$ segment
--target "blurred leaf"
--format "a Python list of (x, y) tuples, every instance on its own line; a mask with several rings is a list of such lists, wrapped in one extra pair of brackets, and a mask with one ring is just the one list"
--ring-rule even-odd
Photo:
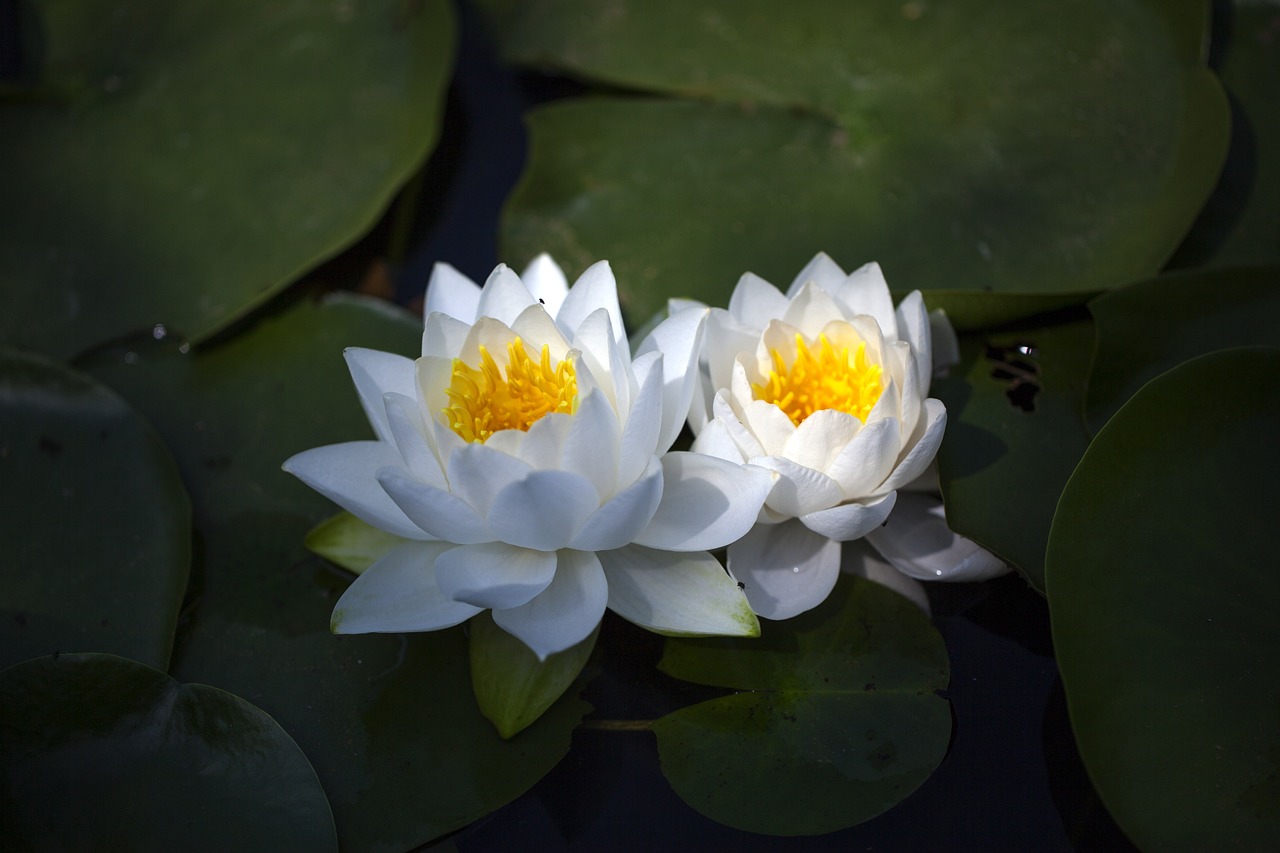
[(64, 358), (102, 341), (161, 323), (186, 338), (203, 339), (262, 302), (308, 268), (351, 243), (374, 223), (398, 187), (422, 162), (435, 140), (452, 57), (453, 13), (445, 0), (271, 4), (134, 0), (93, 3), (52, 0), (37, 5), (44, 31), (28, 35), (39, 47), (38, 87), (26, 99), (0, 104), (0, 161), (13, 165), (0, 188), (0, 288), (7, 296), (0, 338)]
[(182, 685), (155, 669), (108, 654), (42, 656), (0, 672), (0, 774), (0, 812), (4, 817), (6, 850), (45, 850), (322, 851), (337, 851), (332, 814), (316, 775), (297, 745), (266, 713), (230, 693), (200, 684)]
[(324, 520), (307, 533), (304, 541), (308, 549), (354, 574), (359, 575), (386, 553), (405, 542), (403, 538), (383, 531), (370, 525), (348, 512), (342, 511)]
[(469, 651), (471, 675), (475, 696), (481, 711), (494, 725), (503, 738), (510, 738), (538, 719), (576, 680), (595, 647), (599, 626), (586, 638), (570, 648), (551, 655), (541, 662), (526, 644), (498, 626), (487, 610), (469, 620)]
[(187, 585), (191, 554), (191, 507), (173, 461), (151, 428), (121, 399), (86, 376), (33, 355), (0, 352), (0, 544), (0, 667), (54, 652), (97, 651), (129, 656), (162, 670), (168, 666), (180, 606)]
[(614, 265), (632, 318), (648, 317), (672, 294), (720, 304), (742, 272), (750, 270), (784, 286), (818, 249), (848, 267), (878, 259), (894, 288), (1040, 294), (1097, 291), (1155, 273), (1180, 242), (1217, 178), (1227, 146), (1229, 113), (1225, 96), (1201, 57), (1208, 17), (1204, 0), (1139, 0), (994, 4), (980, 0), (933, 3), (851, 4), (837, 0), (791, 3), (784, 17), (766, 0), (708, 2), (513, 2), (484, 1), (507, 58), (609, 85), (672, 96), (668, 98), (584, 98), (543, 106), (530, 113), (530, 164), (504, 215), (505, 255), (517, 261), (548, 250), (574, 270), (605, 257)]
[(469, 676), (467, 642), (461, 629), (416, 635), (330, 635), (331, 609), (351, 578), (304, 550), (304, 536), (318, 521), (333, 514), (333, 505), (279, 469), (285, 458), (311, 446), (372, 437), (341, 355), (345, 346), (363, 346), (410, 355), (420, 349), (421, 325), (417, 318), (379, 302), (348, 295), (317, 305), (304, 302), (223, 344), (184, 358), (161, 343), (136, 351), (132, 364), (110, 352), (96, 359), (94, 371), (143, 408), (170, 443), (190, 489), (203, 542), (203, 591), (190, 630), (180, 635), (175, 657), (175, 674), (228, 688), (270, 712), (307, 752), (329, 796), (342, 846), (353, 849), (406, 850), (474, 820), (521, 794), (558, 761), (587, 706), (574, 696), (565, 697), (519, 736), (504, 742), (476, 708)]
[(1217, 350), (1248, 345), (1280, 346), (1280, 268), (1262, 269), (1239, 268), (1170, 275), (1129, 286), (1092, 301), (1089, 306), (1097, 327), (1097, 348), (1086, 394), (1086, 416), (1089, 429), (1095, 434), (1118, 409), (1149, 380), (1191, 358)]
[(791, 620), (764, 623), (759, 640), (668, 640), (660, 669), (683, 680), (747, 691), (689, 706), (653, 723), (664, 773), (680, 797), (703, 814), (735, 828), (780, 835), (817, 834), (851, 826), (883, 812), (910, 794), (932, 773), (946, 752), (951, 726), (950, 705), (934, 693), (948, 685), (948, 660), (941, 638), (915, 604), (870, 581), (843, 575), (827, 602)]
[(1054, 642), (1081, 756), (1105, 805), (1135, 844), (1146, 850), (1273, 849), (1280, 844), (1280, 669), (1280, 632), (1274, 610), (1280, 594), (1272, 526), (1280, 467), (1280, 349), (1250, 348), (1213, 353), (1183, 364), (1151, 381), (1121, 408), (1095, 438), (1063, 492), (1049, 542), (1047, 576)]
[(937, 457), (948, 525), (1013, 564), (1040, 592), (1044, 590), (1044, 553), (1058, 497), (1089, 441), (1082, 415), (1084, 389), (1094, 338), (1093, 324), (1085, 320), (1054, 326), (1025, 328), (983, 336), (967, 336), (961, 339), (962, 360), (949, 378), (935, 382), (930, 393), (947, 404), (948, 427)]

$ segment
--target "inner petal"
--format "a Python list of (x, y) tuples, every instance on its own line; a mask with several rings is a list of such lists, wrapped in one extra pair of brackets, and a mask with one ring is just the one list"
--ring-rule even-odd
[(450, 403), (442, 410), (445, 423), (465, 441), (483, 443), (495, 432), (508, 429), (528, 430), (534, 423), (549, 413), (573, 414), (577, 406), (577, 378), (572, 360), (553, 361), (549, 346), (544, 344), (536, 361), (526, 350), (523, 339), (517, 335), (506, 347), (506, 364), (501, 368), (484, 345), (479, 346), (480, 365), (475, 368), (459, 358), (454, 358), (449, 387), (445, 391)]

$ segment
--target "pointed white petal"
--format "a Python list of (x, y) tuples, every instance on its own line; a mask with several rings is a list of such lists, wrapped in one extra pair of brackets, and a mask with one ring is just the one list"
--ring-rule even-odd
[(493, 611), (493, 619), (502, 628), (528, 645), (541, 660), (554, 653), (568, 648), (583, 640), (601, 621), (608, 597), (607, 582), (599, 561), (594, 553), (570, 550), (557, 551), (558, 563), (553, 581), (543, 592), (527, 603), (515, 608)]
[(571, 347), (548, 312), (540, 305), (531, 305), (522, 311), (512, 324), (512, 331), (524, 340), (526, 350), (533, 359), (540, 358), (541, 348), (545, 344), (554, 363), (566, 360)]
[(775, 286), (749, 271), (740, 278), (731, 296), (728, 306), (728, 313), (741, 324), (758, 331), (763, 329), (770, 321), (781, 317), (786, 311), (788, 300)]
[(607, 311), (615, 341), (621, 349), (627, 347), (625, 329), (618, 300), (615, 278), (607, 261), (599, 261), (587, 269), (571, 287), (556, 317), (557, 323), (567, 338), (573, 339), (578, 328), (591, 313), (601, 308)]
[[(580, 351), (582, 360), (597, 385), (604, 393), (611, 406), (621, 412), (629, 407), (629, 378), (620, 348), (614, 339), (608, 314), (604, 309), (598, 309), (587, 316), (577, 328), (572, 341), (573, 348)], [(579, 375), (579, 385), (583, 378)]]
[(578, 410), (572, 417), (570, 427), (562, 448), (561, 469), (581, 476), (594, 484), (598, 501), (608, 500), (619, 486), (618, 477), (620, 430), (616, 415), (602, 393), (597, 390), (580, 399)]
[(544, 253), (534, 258), (521, 274), (521, 278), (533, 297), (541, 302), (550, 316), (556, 317), (568, 292), (568, 283), (563, 271), (548, 254)]
[(671, 316), (658, 325), (642, 343), (637, 351), (638, 355), (657, 350), (663, 354), (664, 393), (663, 398), (662, 427), (657, 448), (659, 453), (666, 451), (676, 439), (687, 418), (692, 403), (695, 373), (698, 369), (698, 359), (709, 309), (691, 308)]
[(655, 352), (639, 356), (634, 365), (641, 370), (641, 381), (620, 437), (617, 482), (620, 487), (635, 481), (654, 458), (662, 424), (662, 413), (663, 377), (660, 353)]
[(867, 541), (900, 572), (920, 580), (981, 581), (1007, 573), (1010, 567), (972, 541), (956, 534), (947, 527), (943, 505), (936, 497), (918, 493), (901, 493), (897, 505), (886, 525), (867, 534)]
[(475, 323), (481, 288), (468, 277), (449, 264), (441, 262), (434, 265), (427, 287), (424, 303), (424, 321), (433, 313), (441, 313), (468, 324)]
[(458, 624), (478, 612), (480, 608), (448, 599), (440, 590), (436, 582), (434, 563), (438, 556), (454, 546), (445, 542), (409, 543), (390, 552), (359, 575), (337, 602), (331, 620), (331, 630), (335, 633), (350, 634), (375, 632), (388, 633), (438, 630)]
[(507, 485), (494, 499), (487, 519), (489, 527), (498, 539), (513, 545), (537, 550), (552, 551), (566, 547), (588, 518), (600, 505), (600, 500), (591, 482), (578, 475), (562, 471), (535, 471), (519, 481)]
[(843, 543), (841, 569), (842, 573), (861, 577), (886, 587), (896, 592), (916, 605), (927, 616), (931, 616), (931, 607), (924, 586), (917, 580), (904, 574), (885, 561), (876, 550), (863, 539)]
[(869, 422), (841, 451), (827, 468), (826, 473), (840, 484), (845, 498), (851, 500), (861, 498), (874, 492), (894, 468), (901, 449), (901, 436), (897, 418), (885, 418)]
[(784, 323), (793, 327), (807, 338), (814, 339), (829, 322), (842, 319), (843, 313), (835, 299), (829, 292), (816, 284), (809, 283), (802, 286), (789, 304), (782, 318)]
[(413, 396), (416, 386), (414, 362), (402, 356), (370, 349), (352, 347), (345, 350), (344, 354), (362, 406), (378, 438), (384, 441), (392, 441), (383, 399), (384, 394), (391, 392)]
[(897, 492), (889, 492), (888, 494), (865, 503), (852, 502), (811, 513), (800, 517), (800, 521), (808, 528), (819, 534), (837, 541), (849, 541), (868, 535), (885, 522), (894, 508)]
[(414, 478), (437, 488), (448, 489), (444, 474), (427, 438), (427, 430), (418, 400), (402, 394), (388, 393), (383, 397), (393, 443), (399, 451), (409, 472)]
[(464, 322), (445, 313), (433, 312), (426, 317), (422, 342), (422, 355), (446, 359), (451, 363), (453, 358), (460, 353), (472, 326), (472, 322)]
[(752, 434), (763, 449), (765, 456), (784, 456), (786, 447), (796, 432), (796, 427), (788, 415), (781, 410), (777, 405), (760, 400), (750, 400), (741, 406), (741, 419), (743, 424)]
[(850, 274), (835, 292), (837, 299), (854, 315), (869, 315), (875, 319), (885, 337), (891, 340), (899, 339), (897, 321), (890, 292), (879, 264), (873, 262), (864, 265)]
[(803, 420), (788, 439), (781, 455), (803, 466), (825, 472), (835, 458), (854, 438), (862, 430), (862, 423), (854, 416), (842, 411), (831, 409), (824, 409), (815, 412)]
[(731, 575), (744, 586), (744, 592), (754, 611), (761, 617), (778, 620), (786, 619), (813, 608), (825, 600), (835, 585), (840, 569), (841, 544), (809, 530), (797, 520), (774, 525), (758, 525), (728, 548), (728, 565)]
[(740, 464), (746, 461), (741, 451), (731, 436), (727, 427), (723, 421), (717, 419), (709, 422), (695, 440), (691, 447), (692, 452), (708, 455), (731, 462)]
[(896, 489), (906, 485), (920, 476), (934, 458), (940, 445), (946, 425), (946, 410), (941, 401), (930, 397), (926, 401), (923, 420), (924, 428), (923, 434), (881, 486), (880, 491)]
[(933, 372), (933, 361), (930, 318), (919, 290), (912, 292), (899, 303), (896, 313), (900, 338), (910, 344), (921, 397), (927, 397)]
[(795, 278), (789, 287), (786, 294), (788, 298), (794, 297), (806, 283), (812, 282), (833, 294), (846, 277), (844, 270), (824, 252), (819, 252), (806, 265)]
[(482, 288), (477, 309), (477, 320), (482, 317), (491, 317), (509, 326), (530, 305), (539, 304), (515, 272), (501, 263), (490, 275)]
[(404, 465), (398, 453), (391, 444), (375, 441), (359, 441), (313, 448), (295, 455), (286, 460), (282, 468), (362, 520), (380, 529), (411, 539), (431, 538), (411, 521), (382, 488), (375, 475), (381, 467)]
[(471, 443), (451, 453), (448, 463), (448, 476), (452, 493), (468, 503), (480, 518), (486, 517), (497, 494), (510, 484), (528, 476), (533, 470), (530, 464), (485, 444)]
[(946, 375), (952, 367), (958, 364), (960, 360), (959, 342), (955, 330), (943, 309), (936, 309), (929, 314), (930, 332), (932, 351), (932, 372), (935, 377)]
[(627, 620), (657, 633), (678, 636), (759, 636), (759, 624), (745, 597), (717, 560), (706, 552), (678, 553), (633, 546), (598, 554), (608, 580), (608, 607)]
[(472, 544), (491, 541), (495, 538), (485, 527), (483, 520), (466, 502), (449, 492), (426, 485), (413, 479), (403, 469), (387, 467), (377, 470), (377, 480), (399, 507), (413, 522), (435, 538), (458, 544)]
[(843, 499), (843, 494), (838, 483), (824, 474), (781, 457), (766, 456), (750, 459), (750, 463), (775, 471), (780, 475), (769, 495), (766, 502), (771, 509), (785, 516), (796, 517), (831, 507)]
[(635, 541), (639, 544), (673, 551), (698, 551), (723, 547), (741, 536), (752, 526), (777, 476), (774, 472), (751, 465), (738, 465), (716, 458), (688, 452), (670, 452), (661, 458), (664, 480), (662, 499), (649, 525)]
[(601, 551), (623, 547), (636, 539), (648, 524), (656, 511), (663, 493), (663, 478), (662, 467), (657, 457), (651, 457), (649, 467), (638, 480), (619, 492), (588, 517), (570, 543), (571, 548), (587, 551)]
[(728, 392), (722, 390), (718, 392), (713, 402), (713, 411), (715, 418), (723, 423), (730, 437), (737, 446), (744, 458), (768, 455), (761, 444), (741, 420), (734, 409), (728, 397)]
[(534, 551), (499, 543), (458, 546), (442, 553), (435, 562), (436, 579), (442, 593), (448, 598), (482, 608), (506, 609), (524, 604), (543, 591), (550, 584), (556, 569), (556, 556), (554, 552)]

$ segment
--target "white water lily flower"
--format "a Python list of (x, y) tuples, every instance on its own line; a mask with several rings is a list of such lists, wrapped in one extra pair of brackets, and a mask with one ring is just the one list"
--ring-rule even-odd
[(348, 349), (345, 357), (377, 439), (310, 449), (287, 460), (284, 468), (366, 522), (407, 540), (361, 573), (336, 605), (331, 626), (339, 633), (430, 631), (455, 625), (490, 608), (495, 622), (544, 658), (584, 640), (598, 624), (606, 607), (651, 630), (677, 634), (756, 635), (759, 626), (741, 592), (707, 550), (725, 546), (750, 529), (774, 480), (772, 472), (686, 452), (667, 453), (688, 410), (705, 311), (685, 311), (662, 324), (633, 358), (623, 331), (614, 277), (603, 261), (588, 269), (569, 290), (559, 269), (544, 256), (522, 278), (500, 265), (481, 289), (449, 267), (437, 267), (428, 290), (422, 356), (415, 360), (373, 350)]
[(919, 477), (933, 459), (942, 437), (947, 415), (941, 401), (927, 397), (933, 368), (930, 318), (919, 291), (909, 294), (895, 310), (880, 267), (871, 263), (848, 275), (825, 254), (819, 254), (800, 272), (786, 294), (749, 272), (737, 283), (727, 310), (712, 309), (706, 325), (699, 375), (688, 421), (697, 435), (692, 450), (726, 460), (769, 468), (780, 475), (753, 530), (728, 548), (730, 574), (742, 582), (752, 607), (761, 616), (781, 620), (813, 608), (829, 595), (841, 567), (841, 543), (869, 536), (886, 522), (899, 499), (898, 490)]

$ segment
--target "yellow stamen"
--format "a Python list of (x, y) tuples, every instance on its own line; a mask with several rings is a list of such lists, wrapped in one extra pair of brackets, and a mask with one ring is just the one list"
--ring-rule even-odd
[(481, 362), (479, 368), (473, 368), (460, 359), (454, 359), (450, 387), (445, 391), (452, 402), (441, 411), (449, 427), (466, 441), (483, 443), (492, 433), (505, 429), (528, 430), (535, 421), (552, 412), (571, 414), (576, 410), (577, 396), (576, 375), (572, 363), (565, 361), (552, 365), (548, 345), (542, 345), (539, 362), (527, 355), (522, 339), (518, 337), (507, 346), (506, 370), (500, 369), (483, 344), (479, 347)]
[(830, 409), (846, 412), (864, 422), (883, 391), (881, 366), (867, 362), (866, 343), (860, 343), (851, 359), (848, 345), (836, 351), (825, 335), (819, 335), (816, 354), (798, 332), (795, 337), (796, 355), (789, 367), (777, 349), (770, 349), (773, 367), (763, 384), (751, 384), (755, 399), (776, 404), (797, 426), (815, 411)]

